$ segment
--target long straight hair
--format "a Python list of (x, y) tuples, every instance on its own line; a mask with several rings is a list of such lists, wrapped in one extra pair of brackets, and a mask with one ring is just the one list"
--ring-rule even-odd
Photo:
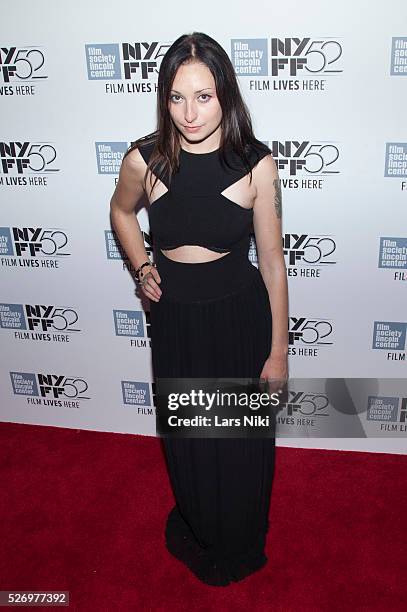
[(214, 78), (217, 96), (222, 110), (220, 151), (219, 152), (221, 162), (231, 167), (227, 155), (227, 150), (233, 151), (240, 157), (250, 176), (251, 183), (252, 175), (248, 155), (252, 144), (261, 149), (267, 146), (254, 137), (250, 114), (241, 94), (233, 66), (228, 55), (221, 45), (203, 32), (194, 32), (179, 37), (169, 48), (162, 59), (158, 77), (157, 126), (155, 131), (134, 141), (125, 153), (124, 157), (140, 145), (155, 143), (149, 159), (144, 180), (144, 188), (148, 168), (155, 178), (151, 191), (158, 180), (167, 176), (169, 181), (178, 168), (179, 162), (180, 141), (178, 132), (171, 118), (168, 108), (172, 86), (178, 68), (183, 64), (193, 62), (202, 62), (208, 67)]

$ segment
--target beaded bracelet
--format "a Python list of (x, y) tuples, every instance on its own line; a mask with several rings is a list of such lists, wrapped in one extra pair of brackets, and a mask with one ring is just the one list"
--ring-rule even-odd
[(135, 271), (136, 280), (140, 281), (140, 271), (146, 266), (151, 266), (155, 267), (155, 264), (149, 260), (145, 262)]

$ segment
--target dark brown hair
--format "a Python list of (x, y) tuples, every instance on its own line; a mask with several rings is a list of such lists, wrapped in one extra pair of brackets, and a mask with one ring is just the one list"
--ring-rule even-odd
[(223, 47), (212, 38), (200, 31), (178, 37), (168, 49), (161, 62), (158, 78), (157, 127), (155, 131), (133, 142), (122, 159), (139, 145), (155, 143), (147, 168), (156, 177), (150, 191), (152, 191), (157, 180), (167, 175), (170, 180), (173, 173), (177, 171), (180, 146), (178, 131), (172, 121), (168, 107), (172, 85), (177, 71), (180, 65), (191, 62), (203, 62), (213, 74), (218, 99), (222, 110), (220, 153), (221, 162), (231, 166), (226, 156), (227, 150), (232, 150), (240, 157), (252, 180), (251, 168), (248, 157), (248, 152), (253, 144), (261, 149), (267, 146), (254, 137), (250, 114), (240, 92), (234, 69), (229, 57)]

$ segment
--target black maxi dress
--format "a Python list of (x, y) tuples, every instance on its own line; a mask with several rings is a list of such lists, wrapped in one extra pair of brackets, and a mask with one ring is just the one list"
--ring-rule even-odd
[[(179, 170), (174, 174), (166, 192), (149, 205), (149, 220), (154, 246), (154, 258), (161, 277), (162, 296), (158, 302), (150, 301), (152, 367), (154, 377), (259, 377), (271, 347), (272, 315), (268, 293), (260, 271), (247, 259), (253, 212), (220, 193), (248, 173), (239, 159), (228, 149), (233, 170), (221, 163), (219, 149), (205, 154), (191, 153), (181, 148)], [(273, 436), (265, 438), (162, 438), (175, 502), (168, 515), (165, 530), (165, 541), (168, 551), (187, 566), (201, 582), (215, 586), (224, 586), (242, 579), (263, 567), (268, 561), (264, 551), (269, 522), (268, 518), (274, 469), (275, 440)], [(172, 260), (160, 251), (187, 244), (199, 245), (226, 254), (214, 260), (190, 264)], [(257, 140), (248, 153), (251, 168), (271, 150)], [(155, 143), (148, 140), (138, 147), (147, 164)]]

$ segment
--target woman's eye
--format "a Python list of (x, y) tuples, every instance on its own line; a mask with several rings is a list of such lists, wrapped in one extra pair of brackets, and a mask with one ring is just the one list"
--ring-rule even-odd
[[(170, 100), (173, 102), (178, 103), (181, 97), (181, 96), (174, 94), (173, 93), (170, 97)], [(201, 93), (200, 98), (205, 98), (201, 101), (205, 102), (208, 102), (212, 97), (211, 95), (207, 94), (202, 94)]]

